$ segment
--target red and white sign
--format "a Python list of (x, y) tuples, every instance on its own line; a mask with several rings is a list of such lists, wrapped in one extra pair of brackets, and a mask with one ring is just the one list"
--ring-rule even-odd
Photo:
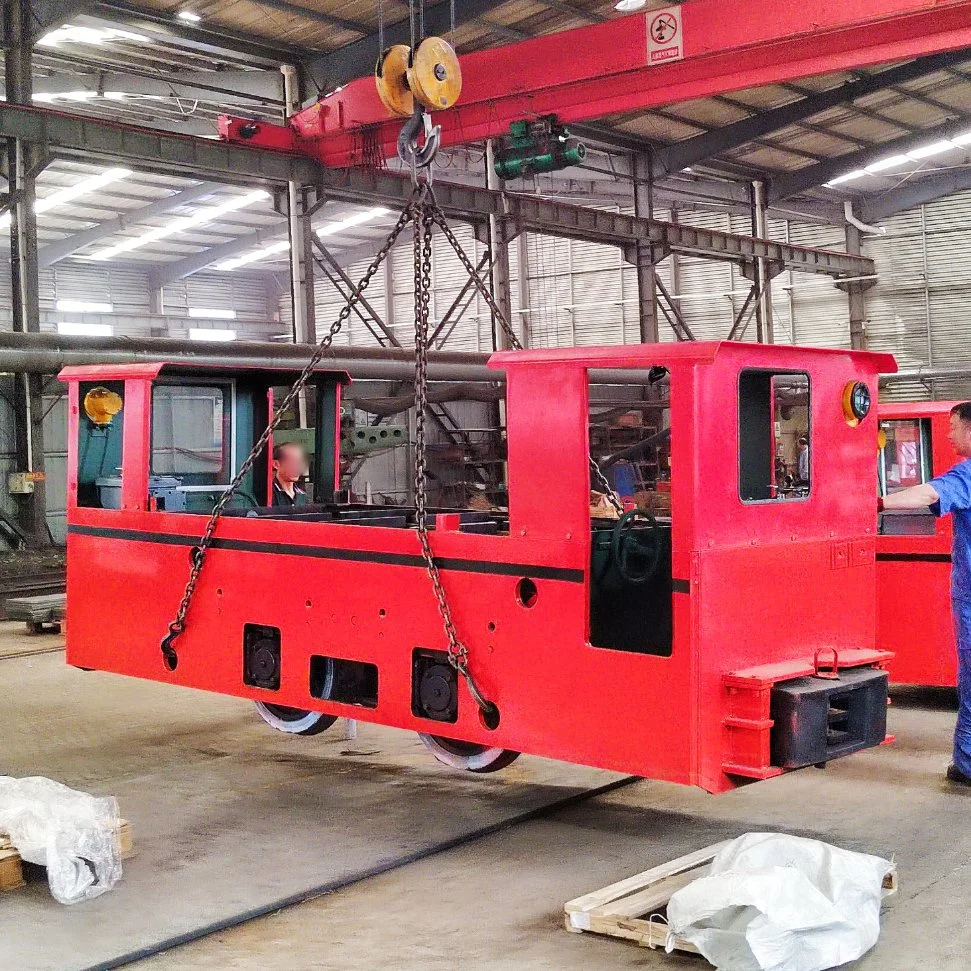
[(648, 65), (653, 66), (682, 59), (684, 55), (681, 13), (681, 6), (673, 6), (652, 11), (647, 15), (648, 25)]

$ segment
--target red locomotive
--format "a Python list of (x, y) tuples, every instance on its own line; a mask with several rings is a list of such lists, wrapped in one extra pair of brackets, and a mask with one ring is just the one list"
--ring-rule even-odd
[[(524, 752), (722, 791), (879, 743), (885, 736), (888, 652), (877, 647), (873, 464), (878, 428), (868, 400), (879, 373), (896, 369), (892, 357), (861, 352), (715, 342), (503, 352), (489, 363), (505, 372), (508, 509), (437, 513), (430, 541), (477, 684), (496, 707), (486, 718), (450, 662), (414, 527), (414, 509), (335, 503), (342, 372), (317, 371), (314, 505), (267, 509), (267, 458), (258, 461), (219, 526), (193, 600), (174, 671), (164, 663), (158, 645), (178, 604), (206, 516), (270, 416), (271, 388), (295, 377), (294, 372), (163, 364), (69, 367), (60, 376), (69, 385), (68, 530), (69, 664), (250, 698), (278, 728), (309, 735), (343, 715), (416, 731), (443, 762), (489, 772)], [(671, 467), (671, 517), (629, 513), (618, 519), (590, 519), (589, 422), (599, 391), (590, 385), (590, 369), (609, 369), (617, 384), (642, 397), (648, 368), (667, 372)], [(779, 458), (786, 436), (806, 437), (812, 450), (806, 481), (779, 479)]]
[[(950, 599), (950, 576), (952, 528), (951, 516), (935, 517), (929, 510), (917, 512), (885, 512), (880, 514), (880, 533), (877, 540), (878, 624), (878, 644), (895, 655), (888, 669), (894, 683), (954, 687), (957, 683), (957, 658)], [(959, 460), (948, 440), (949, 416), (956, 402), (936, 401), (880, 405), (879, 417), (885, 443), (881, 449), (878, 468), (880, 495), (926, 482), (953, 466)]]

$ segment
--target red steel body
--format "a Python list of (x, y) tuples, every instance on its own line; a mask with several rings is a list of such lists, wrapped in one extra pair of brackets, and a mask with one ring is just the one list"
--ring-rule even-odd
[[(510, 123), (554, 113), (561, 122), (573, 123), (802, 78), (917, 57), (971, 46), (971, 2), (967, 0), (846, 0), (837, 4), (817, 0), (788, 4), (765, 0), (697, 0), (682, 4), (683, 61), (648, 65), (648, 27), (657, 9), (461, 56), (463, 87), (459, 104), (433, 116), (442, 129), (442, 146), (465, 144), (507, 134)], [(393, 158), (402, 120), (391, 116), (378, 97), (373, 77), (354, 80), (293, 117), (287, 127), (259, 123), (257, 132), (240, 133), (247, 121), (226, 116), (220, 119), (221, 137), (264, 147), (309, 154), (332, 168), (360, 164), (375, 151)], [(361, 134), (367, 128), (367, 146)]]
[[(508, 535), (477, 535), (450, 529), (455, 517), (443, 517), (431, 536), (460, 636), (469, 647), (471, 671), (502, 714), (497, 730), (487, 729), (463, 683), (455, 724), (432, 723), (412, 713), (412, 653), (417, 648), (445, 650), (445, 636), (412, 529), (261, 518), (222, 519), (179, 645), (178, 669), (167, 670), (158, 647), (178, 604), (204, 520), (199, 514), (153, 511), (145, 498), (151, 388), (164, 366), (68, 367), (60, 376), (69, 385), (68, 596), (71, 608), (66, 658), (74, 665), (318, 711), (721, 791), (782, 771), (771, 764), (769, 696), (775, 682), (812, 674), (816, 652), (838, 652), (841, 667), (884, 664), (889, 655), (876, 649), (875, 518), (872, 485), (877, 426), (875, 413), (851, 428), (840, 404), (847, 382), (863, 381), (875, 388), (878, 373), (896, 369), (891, 356), (850, 351), (724, 343), (688, 343), (500, 352), (489, 363), (506, 371), (509, 508)], [(657, 365), (670, 369), (672, 443), (673, 650), (669, 658), (594, 647), (588, 641), (591, 532), (589, 503), (588, 368), (639, 369)], [(739, 497), (739, 374), (749, 369), (805, 373), (809, 376), (813, 477), (810, 497), (799, 501), (743, 503)], [(124, 509), (81, 508), (77, 502), (79, 381), (125, 381)], [(307, 670), (314, 654), (372, 663), (379, 668), (378, 704), (372, 709), (320, 700), (309, 693)], [(243, 623), (274, 625), (282, 631), (282, 683), (275, 693), (243, 685), (240, 641)], [(526, 607), (516, 596), (522, 576), (536, 582), (536, 602)]]
[[(879, 535), (877, 539), (878, 625), (878, 644), (895, 655), (888, 669), (893, 683), (951, 687), (957, 684), (957, 658), (950, 599), (950, 578), (953, 529), (950, 515), (934, 519), (933, 533), (913, 535)], [(930, 469), (932, 477), (945, 472), (960, 460), (948, 440), (950, 409), (957, 403), (937, 401), (880, 405), (879, 412), (881, 423), (903, 420), (924, 420), (930, 424)]]

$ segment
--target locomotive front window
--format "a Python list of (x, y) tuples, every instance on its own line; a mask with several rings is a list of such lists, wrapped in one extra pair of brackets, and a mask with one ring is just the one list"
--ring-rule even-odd
[[(878, 488), (881, 496), (928, 482), (932, 478), (931, 463), (931, 424), (928, 418), (883, 420), (880, 425), (885, 441), (878, 454)], [(881, 512), (879, 518), (879, 532), (883, 535), (916, 535), (935, 536), (937, 531), (937, 519), (928, 508), (923, 510)]]
[(179, 386), (156, 385), (153, 390), (152, 425), (152, 474), (159, 476), (178, 477), (182, 488), (205, 488), (227, 485), (232, 476), (232, 385), (184, 384)]
[(812, 444), (810, 414), (810, 383), (808, 374), (797, 372), (775, 372), (748, 368), (740, 373), (738, 388), (739, 414), (739, 496), (743, 502), (789, 501), (807, 499), (810, 493), (812, 474)]
[(931, 474), (930, 423), (928, 419), (883, 420), (880, 427), (885, 437), (885, 443), (880, 451), (878, 468), (881, 496), (930, 481)]

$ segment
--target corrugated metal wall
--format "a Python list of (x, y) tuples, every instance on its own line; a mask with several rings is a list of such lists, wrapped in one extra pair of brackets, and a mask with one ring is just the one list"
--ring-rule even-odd
[[(885, 236), (865, 236), (862, 249), (876, 260), (879, 282), (866, 294), (867, 332), (871, 348), (895, 352), (901, 367), (971, 365), (971, 328), (967, 308), (971, 292), (971, 195), (968, 191), (887, 219)], [(266, 339), (290, 333), (290, 300), (273, 276), (239, 273), (200, 273), (165, 289), (163, 316), (151, 316), (148, 272), (131, 267), (64, 262), (40, 274), (42, 328), (51, 331), (65, 315), (54, 310), (57, 298), (112, 303), (115, 313), (100, 318), (86, 315), (83, 320), (111, 322), (117, 334), (187, 336), (189, 327), (233, 327), (241, 338)], [(525, 243), (529, 273), (523, 287), (519, 287), (519, 245), (510, 246), (514, 319), (527, 321), (532, 346), (566, 346), (639, 341), (636, 275), (615, 247), (528, 234)], [(664, 260), (657, 271), (699, 340), (726, 336), (747, 294), (748, 281), (729, 263), (684, 257)], [(848, 298), (826, 277), (785, 272), (772, 282), (776, 340), (811, 345), (845, 347), (849, 345)], [(413, 276), (410, 245), (399, 246), (391, 255), (391, 278), (378, 272), (367, 291), (368, 299), (403, 345), (411, 343)], [(64, 406), (51, 397), (45, 429), (48, 457), (51, 529), (63, 536)], [(433, 249), (432, 321), (437, 323), (453, 303), (466, 280), (461, 265), (443, 238), (436, 236)], [(473, 293), (457, 325), (445, 329), (448, 349), (486, 351), (494, 346), (490, 315), (479, 295)], [(819, 225), (771, 221), (770, 236), (794, 244), (844, 249), (843, 230)], [(745, 234), (751, 230), (747, 217), (686, 210), (676, 214), (683, 223)], [(893, 397), (969, 397), (971, 382), (936, 382), (933, 387), (923, 384), (895, 385)], [(344, 301), (318, 270), (316, 287), (318, 330), (322, 332), (337, 315)], [(12, 415), (8, 404), (0, 397), (0, 475), (12, 469)], [(336, 343), (368, 346), (377, 343), (362, 319), (354, 313)], [(190, 306), (235, 311), (238, 318), (231, 323), (187, 318)], [(457, 223), (454, 230), (474, 263), (485, 251), (469, 227)], [(10, 285), (7, 275), (0, 275), (0, 328), (10, 328)], [(357, 281), (368, 266), (366, 260), (348, 268), (348, 275)], [(14, 502), (0, 487), (0, 507), (12, 512)], [(675, 339), (670, 327), (661, 319), (662, 340)], [(670, 211), (658, 209), (658, 219), (672, 218)], [(528, 293), (528, 306), (520, 306), (521, 291)], [(749, 324), (746, 339), (754, 339), (754, 322)], [(388, 487), (400, 485), (397, 469)]]
[[(279, 323), (279, 292), (275, 279), (265, 274), (203, 272), (164, 288), (164, 315), (150, 315), (150, 288), (148, 271), (134, 267), (64, 262), (40, 273), (41, 330), (56, 331), (58, 321), (78, 321), (110, 324), (117, 336), (147, 337), (152, 335), (188, 338), (189, 328), (226, 327), (236, 330), (240, 339), (265, 340), (290, 330)], [(44, 397), (44, 437), (46, 458), (48, 523), (56, 541), (64, 541), (66, 509), (66, 403), (55, 384)], [(0, 377), (0, 510), (15, 516), (17, 503), (6, 491), (7, 472), (14, 471), (14, 430), (13, 413), (8, 400), (13, 390), (10, 377)], [(67, 313), (55, 310), (57, 300), (111, 303), (114, 313), (104, 315)], [(8, 330), (12, 327), (10, 276), (0, 273), (0, 330)], [(233, 321), (188, 318), (189, 307), (233, 311), (238, 315)]]

